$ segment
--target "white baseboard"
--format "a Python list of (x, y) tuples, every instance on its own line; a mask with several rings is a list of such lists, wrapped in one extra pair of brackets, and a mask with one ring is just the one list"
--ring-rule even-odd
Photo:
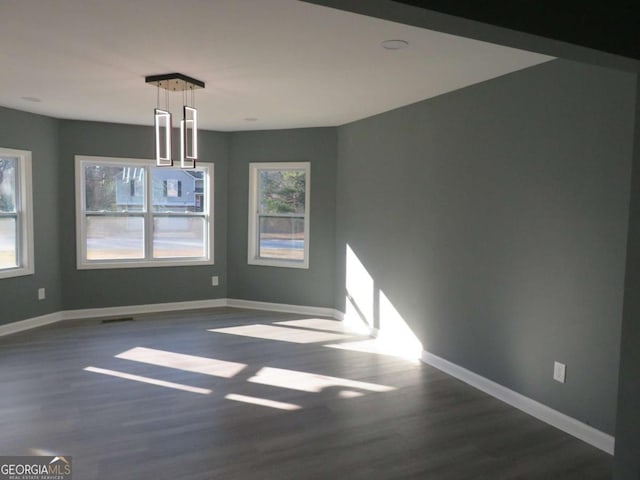
[(226, 299), (227, 301), (226, 305), (230, 307), (241, 308), (256, 310), (273, 311), (285, 313), (291, 313), (305, 315), (334, 318), (338, 319), (340, 312), (331, 308), (305, 306), (265, 302), (254, 301), (238, 299)]
[(421, 359), (424, 363), (428, 364), (514, 407), (583, 441), (613, 456), (614, 450), (615, 438), (575, 419), (518, 393), (477, 374), (444, 359), (428, 352), (423, 351)]
[(223, 307), (227, 305), (227, 299), (213, 299), (209, 300), (203, 300), (165, 303), (110, 307), (72, 310), (68, 310), (61, 312), (64, 320), (107, 317), (127, 315), (132, 315), (173, 311), (201, 309)]
[(339, 311), (329, 308), (304, 306), (252, 301), (235, 299), (222, 298), (216, 299), (165, 303), (109, 307), (60, 311), (7, 324), (0, 326), (0, 336), (7, 335), (58, 322), (68, 320), (111, 317), (174, 311), (202, 309), (224, 307), (230, 307), (281, 312), (341, 319), (343, 315)]
[(56, 312), (40, 316), (14, 322), (8, 324), (0, 325), (0, 336), (8, 335), (54, 323), (58, 322), (64, 319), (63, 312)]

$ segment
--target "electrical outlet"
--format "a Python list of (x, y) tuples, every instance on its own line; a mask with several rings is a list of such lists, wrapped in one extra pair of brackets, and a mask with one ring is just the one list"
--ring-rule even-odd
[(554, 361), (554, 366), (553, 379), (561, 383), (565, 383), (566, 373), (566, 365), (562, 363), (556, 361), (555, 363)]
[(39, 288), (38, 291), (38, 298), (39, 300), (43, 300), (47, 297), (46, 296), (45, 288)]
[(211, 278), (211, 282), (212, 286), (218, 286), (219, 284), (219, 277), (217, 276), (212, 276)]

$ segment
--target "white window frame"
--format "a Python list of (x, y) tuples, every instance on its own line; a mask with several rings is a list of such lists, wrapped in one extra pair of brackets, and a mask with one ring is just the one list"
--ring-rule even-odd
[[(152, 182), (150, 169), (157, 166), (154, 160), (130, 158), (112, 157), (82, 156), (76, 155), (75, 161), (76, 232), (77, 270), (88, 269), (139, 268), (208, 265), (214, 264), (214, 176), (214, 164), (207, 162), (198, 162), (198, 168), (204, 168), (207, 172), (204, 179), (204, 191), (208, 193), (208, 201), (204, 205), (203, 211), (206, 222), (205, 235), (205, 256), (201, 257), (169, 258), (151, 258), (153, 238), (154, 217), (164, 215), (152, 212)], [(130, 216), (144, 217), (144, 229), (145, 259), (124, 259), (88, 260), (86, 253), (86, 203), (84, 165), (94, 164), (118, 166), (136, 166), (148, 168), (145, 172), (145, 197), (143, 201), (147, 208), (139, 212), (131, 212)], [(128, 215), (125, 211), (117, 214)]]
[(34, 244), (33, 211), (32, 170), (32, 151), (0, 148), (0, 156), (17, 158), (16, 179), (16, 213), (0, 213), (0, 217), (16, 218), (17, 226), (16, 250), (17, 267), (0, 268), (0, 279), (34, 274)]
[[(310, 236), (310, 217), (311, 173), (310, 162), (251, 162), (249, 166), (249, 204), (248, 227), (248, 264), (255, 265), (309, 269)], [(258, 203), (259, 189), (259, 172), (266, 170), (302, 170), (305, 174), (305, 207), (304, 218), (305, 232), (304, 257), (302, 261), (298, 260), (265, 258), (259, 258), (259, 207)]]

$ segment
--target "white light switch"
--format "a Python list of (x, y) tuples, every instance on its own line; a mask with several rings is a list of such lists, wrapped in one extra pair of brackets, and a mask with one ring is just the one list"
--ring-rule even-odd
[(45, 288), (39, 288), (38, 291), (38, 299), (40, 300), (44, 300), (46, 297)]
[(554, 361), (554, 371), (553, 376), (554, 380), (555, 380), (561, 383), (565, 383), (566, 373), (566, 365), (562, 363), (556, 361), (555, 363)]

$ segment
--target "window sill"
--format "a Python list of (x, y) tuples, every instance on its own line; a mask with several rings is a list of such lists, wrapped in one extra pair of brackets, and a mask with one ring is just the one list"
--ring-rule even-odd
[(18, 268), (0, 269), (0, 279), (10, 278), (29, 275), (33, 275), (34, 271), (33, 267), (20, 267)]
[(293, 268), (302, 269), (309, 269), (309, 265), (307, 260), (304, 261), (290, 260), (264, 259), (258, 258), (248, 258), (248, 265), (268, 266), (275, 267)]
[(144, 268), (163, 267), (186, 267), (208, 265), (213, 265), (214, 261), (210, 259), (182, 260), (168, 259), (166, 260), (142, 261), (138, 260), (126, 261), (113, 261), (109, 260), (103, 261), (81, 262), (77, 264), (77, 270), (110, 269)]

